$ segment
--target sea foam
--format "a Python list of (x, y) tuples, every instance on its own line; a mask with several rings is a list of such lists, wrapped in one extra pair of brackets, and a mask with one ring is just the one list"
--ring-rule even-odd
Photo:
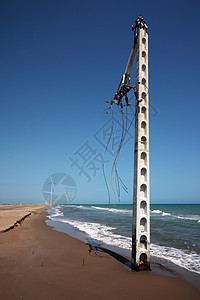
[[(107, 244), (119, 247), (124, 249), (131, 250), (131, 237), (128, 237), (115, 233), (116, 228), (114, 227), (108, 226), (104, 224), (91, 222), (86, 222), (70, 219), (63, 217), (62, 211), (58, 208), (52, 209), (52, 214), (50, 214), (49, 218), (54, 221), (59, 221), (68, 224), (72, 226), (78, 230), (84, 232), (91, 238), (97, 240), (101, 244)], [(168, 247), (151, 243), (150, 249), (151, 255), (168, 260), (190, 271), (195, 272), (200, 274), (200, 256), (193, 251), (177, 249), (178, 248)]]
[(163, 217), (168, 216), (174, 218), (186, 220), (196, 221), (200, 222), (199, 217), (199, 215), (191, 215), (187, 216), (183, 215), (179, 215), (173, 214), (159, 210), (151, 210), (151, 216), (154, 216), (155, 214), (158, 215), (165, 216)]

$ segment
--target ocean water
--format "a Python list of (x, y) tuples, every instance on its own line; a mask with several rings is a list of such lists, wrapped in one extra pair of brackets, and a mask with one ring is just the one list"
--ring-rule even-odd
[[(151, 205), (151, 256), (155, 256), (159, 258), (163, 258), (190, 271), (200, 274), (200, 205), (166, 205)], [(84, 232), (90, 238), (98, 241), (100, 245), (106, 244), (129, 250), (131, 250), (132, 220), (132, 205), (122, 205), (63, 205), (54, 207), (49, 210), (49, 218), (52, 223), (48, 225), (54, 226), (54, 222), (58, 225), (66, 226), (66, 232), (70, 225), (76, 231)]]

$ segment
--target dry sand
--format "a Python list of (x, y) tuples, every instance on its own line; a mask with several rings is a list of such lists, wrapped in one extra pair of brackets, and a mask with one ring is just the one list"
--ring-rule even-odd
[(4, 231), (8, 231), (8, 230), (13, 228), (14, 226), (18, 226), (21, 222), (24, 219), (32, 213), (34, 213), (39, 209), (44, 208), (44, 205), (0, 205), (0, 232)]
[(117, 254), (106, 252), (92, 247), (63, 233), (57, 232), (53, 230), (44, 223), (46, 213), (44, 208), (35, 209), (35, 213), (25, 219), (20, 226), (16, 227), (8, 232), (0, 233), (0, 299), (19, 299), (36, 300), (85, 299), (128, 299), (179, 299), (200, 299), (200, 291), (190, 284), (178, 276), (172, 277), (158, 275), (153, 272), (133, 272), (124, 265), (125, 258), (123, 258)]

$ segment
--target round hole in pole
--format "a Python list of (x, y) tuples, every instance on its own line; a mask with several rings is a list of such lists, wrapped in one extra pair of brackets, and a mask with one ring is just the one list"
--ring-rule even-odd
[(146, 65), (144, 63), (142, 66), (142, 71), (145, 72), (146, 70)]
[(141, 168), (141, 174), (142, 178), (140, 178), (144, 181), (148, 180), (147, 179), (147, 169), (145, 168)]
[(146, 144), (147, 138), (144, 136), (141, 137), (141, 142), (142, 144)]
[(141, 201), (140, 205), (141, 213), (146, 214), (147, 210), (147, 205), (146, 201), (142, 200), (144, 201)]
[(146, 184), (142, 184), (140, 187), (141, 198), (142, 197), (144, 197), (144, 199), (147, 195), (147, 188)]
[(140, 221), (141, 231), (145, 232), (144, 231), (146, 232), (147, 230), (147, 222), (146, 218), (142, 218)]
[(146, 128), (147, 123), (144, 121), (142, 121), (141, 124), (141, 128), (145, 130)]
[(146, 112), (146, 107), (144, 105), (141, 110), (141, 111), (144, 115)]
[(142, 44), (145, 45), (146, 43), (146, 38), (142, 38)]
[(147, 172), (147, 169), (146, 168), (142, 168), (141, 170), (141, 174), (142, 176), (146, 176)]
[(141, 158), (144, 162), (145, 164), (146, 162), (147, 156), (148, 155), (144, 152), (141, 153)]
[(144, 92), (143, 91), (141, 97), (142, 95), (142, 99), (146, 99), (146, 95), (148, 95)]
[(146, 58), (146, 51), (142, 51), (142, 57), (145, 58)]
[(142, 253), (140, 256), (140, 262), (144, 262), (142, 263), (147, 264), (147, 257), (146, 253)]
[(145, 249), (147, 249), (147, 237), (144, 235), (142, 235), (140, 239), (140, 248)]
[(143, 85), (146, 85), (146, 79), (144, 78), (142, 78), (142, 81), (141, 81)]

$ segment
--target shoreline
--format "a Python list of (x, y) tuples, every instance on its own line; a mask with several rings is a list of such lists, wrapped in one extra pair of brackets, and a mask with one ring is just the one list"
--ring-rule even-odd
[(158, 275), (153, 272), (138, 272), (130, 271), (125, 265), (127, 258), (112, 251), (106, 251), (85, 243), (66, 234), (54, 230), (45, 223), (48, 214), (44, 206), (22, 222), (21, 225), (7, 232), (0, 233), (0, 299), (7, 299), (87, 299), (92, 296), (95, 299), (102, 299), (102, 297), (109, 299), (144, 299), (148, 296), (149, 299), (168, 299), (171, 294), (176, 299), (199, 299), (200, 295), (200, 291), (192, 285), (177, 275), (173, 277)]
[[(47, 217), (45, 223), (49, 226), (54, 230), (58, 232), (61, 232), (71, 237), (81, 241), (87, 244), (91, 244), (91, 245), (99, 247), (99, 245), (103, 245), (102, 247), (117, 253), (126, 257), (128, 261), (127, 260), (127, 265), (130, 269), (131, 262), (130, 261), (131, 255), (131, 251), (126, 249), (104, 243), (101, 243), (101, 241), (93, 239), (84, 232), (82, 232), (72, 226), (72, 225), (51, 220)], [(171, 276), (173, 277), (177, 275), (181, 277), (188, 282), (200, 290), (200, 274), (191, 271), (181, 266), (177, 265), (170, 261), (162, 258), (151, 255), (151, 270), (155, 273), (159, 275), (167, 276)]]

